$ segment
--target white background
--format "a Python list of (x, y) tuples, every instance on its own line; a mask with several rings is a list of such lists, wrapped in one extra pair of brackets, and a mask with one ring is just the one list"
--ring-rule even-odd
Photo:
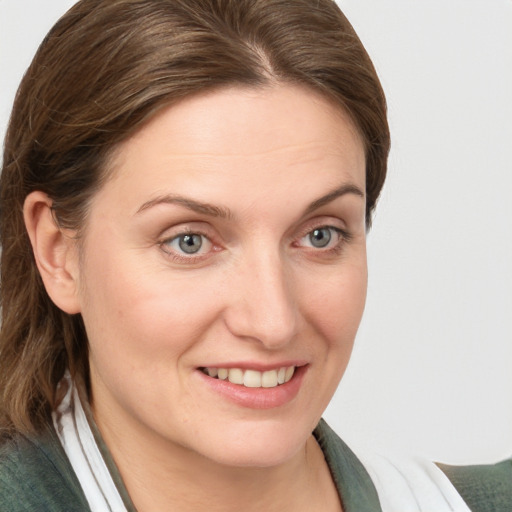
[[(360, 35), (374, 61), (387, 94), (393, 142), (388, 179), (368, 241), (370, 282), (367, 307), (350, 367), (325, 417), (350, 444), (377, 451), (403, 450), (454, 463), (489, 462), (512, 456), (512, 0), (339, 0), (340, 5)], [(42, 37), (74, 0), (0, 0), (0, 136), (2, 140), (15, 90)]]

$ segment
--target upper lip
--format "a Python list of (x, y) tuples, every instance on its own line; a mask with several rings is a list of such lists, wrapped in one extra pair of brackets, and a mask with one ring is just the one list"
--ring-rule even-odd
[(284, 367), (292, 367), (290, 366), (299, 367), (309, 364), (303, 360), (286, 360), (273, 363), (264, 362), (241, 362), (243, 361), (235, 362), (230, 362), (207, 364), (201, 366), (198, 368), (223, 368), (228, 369), (235, 368), (245, 370), (254, 370), (262, 372), (278, 369)]

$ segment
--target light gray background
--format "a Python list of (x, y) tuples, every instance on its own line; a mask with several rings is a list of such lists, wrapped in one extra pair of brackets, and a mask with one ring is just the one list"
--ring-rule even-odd
[[(367, 307), (350, 367), (325, 417), (348, 442), (368, 450), (387, 451), (398, 449), (456, 463), (493, 461), (512, 455), (512, 185), (512, 0), (339, 0), (340, 5), (360, 35), (374, 61), (387, 94), (393, 142), (388, 179), (368, 241), (370, 282)], [(74, 0), (0, 0), (0, 134), (3, 138), (15, 89), (42, 37)]]

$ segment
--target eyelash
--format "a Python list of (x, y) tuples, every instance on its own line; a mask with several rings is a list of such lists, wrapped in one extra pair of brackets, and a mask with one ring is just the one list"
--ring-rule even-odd
[[(351, 241), (352, 235), (345, 230), (335, 226), (329, 225), (320, 225), (320, 226), (309, 229), (298, 239), (301, 240), (311, 236), (314, 232), (326, 229), (330, 231), (332, 236), (333, 231), (338, 239), (333, 246), (328, 248), (316, 247), (308, 247), (311, 251), (321, 255), (336, 255), (340, 253), (344, 247), (345, 244)], [(332, 241), (329, 239), (327, 243), (328, 244)]]
[[(212, 251), (217, 252), (221, 250), (211, 239), (209, 235), (199, 230), (188, 229), (181, 232), (169, 238), (166, 238), (158, 243), (164, 253), (175, 262), (185, 264), (192, 264), (197, 263), (207, 258)], [(335, 226), (329, 225), (321, 225), (313, 228), (309, 228), (296, 240), (300, 241), (309, 236), (316, 231), (327, 229), (334, 233), (338, 238), (334, 246), (326, 249), (306, 246), (306, 249), (319, 255), (334, 256), (338, 255), (342, 251), (345, 244), (351, 241), (352, 235), (345, 230)], [(172, 242), (178, 242), (182, 237), (197, 235), (204, 239), (208, 240), (211, 247), (207, 252), (198, 254), (192, 253), (187, 255), (168, 248)], [(302, 247), (296, 241), (292, 245), (295, 247)]]
[(186, 236), (190, 236), (197, 235), (204, 239), (208, 240), (213, 249), (215, 245), (207, 234), (199, 230), (187, 229), (189, 230), (184, 230), (177, 234), (169, 238), (162, 240), (159, 244), (161, 248), (167, 256), (177, 263), (184, 263), (193, 264), (205, 258), (212, 249), (206, 253), (195, 254), (191, 253), (189, 255), (181, 254), (173, 250), (168, 249), (171, 243), (180, 239)]

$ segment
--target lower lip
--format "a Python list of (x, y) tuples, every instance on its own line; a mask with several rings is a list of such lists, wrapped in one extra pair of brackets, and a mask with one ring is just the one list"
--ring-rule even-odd
[(307, 366), (302, 366), (295, 369), (292, 379), (286, 383), (272, 388), (250, 388), (240, 385), (234, 384), (228, 381), (209, 377), (200, 370), (196, 370), (202, 380), (211, 390), (229, 400), (240, 406), (253, 409), (270, 409), (280, 407), (292, 401), (297, 396), (305, 374), (307, 370)]

